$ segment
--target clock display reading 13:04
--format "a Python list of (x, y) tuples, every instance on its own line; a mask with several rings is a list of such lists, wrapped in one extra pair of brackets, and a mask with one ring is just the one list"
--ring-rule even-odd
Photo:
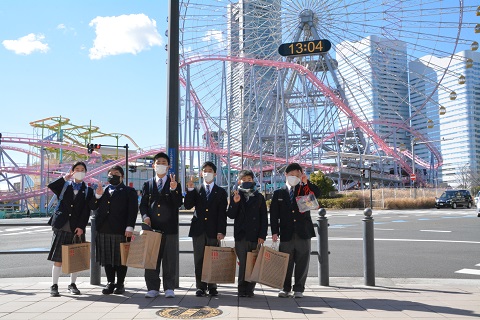
[(278, 49), (279, 54), (283, 56), (288, 56), (305, 55), (323, 53), (327, 52), (331, 49), (331, 44), (329, 40), (323, 39), (321, 40), (317, 40), (298, 42), (289, 43), (281, 44)]

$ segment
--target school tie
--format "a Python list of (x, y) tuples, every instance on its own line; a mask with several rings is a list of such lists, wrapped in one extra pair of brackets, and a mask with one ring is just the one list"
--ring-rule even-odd
[(291, 187), (290, 190), (289, 194), (290, 196), (290, 200), (293, 205), (294, 201), (294, 187)]
[(210, 192), (210, 187), (207, 183), (206, 188), (206, 194), (207, 200), (208, 200), (211, 190)]
[(163, 179), (159, 179), (158, 184), (158, 192), (161, 192), (163, 188)]

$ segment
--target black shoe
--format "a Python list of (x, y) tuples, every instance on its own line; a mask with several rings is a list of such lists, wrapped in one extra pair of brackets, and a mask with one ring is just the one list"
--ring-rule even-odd
[(69, 292), (75, 295), (80, 295), (81, 293), (76, 286), (76, 284), (75, 283), (71, 283), (68, 287)]
[(213, 289), (209, 289), (209, 295), (212, 296), (218, 296), (218, 292), (216, 288), (211, 288)]
[(106, 295), (111, 294), (113, 293), (115, 288), (115, 284), (111, 282), (109, 282), (102, 291), (102, 293)]
[(246, 292), (246, 297), (252, 298), (253, 296), (254, 298), (254, 292), (248, 292), (247, 294)]
[(197, 297), (205, 297), (206, 295), (205, 291), (201, 289), (197, 289), (195, 294), (196, 294)]
[(53, 284), (51, 287), (50, 293), (51, 297), (59, 297), (60, 295), (58, 291), (58, 286), (57, 284)]
[(244, 292), (238, 292), (238, 297), (245, 297), (248, 295)]
[(121, 294), (125, 293), (125, 288), (123, 284), (117, 284), (115, 287), (115, 289), (113, 293), (116, 294)]

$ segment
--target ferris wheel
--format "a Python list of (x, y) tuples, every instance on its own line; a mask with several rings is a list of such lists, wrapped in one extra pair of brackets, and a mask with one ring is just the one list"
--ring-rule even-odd
[[(251, 169), (258, 173), (260, 182), (274, 183), (287, 162), (299, 162), (310, 172), (319, 169), (335, 177), (339, 188), (355, 185), (360, 176), (358, 163), (368, 160), (379, 166), (394, 167), (394, 173), (378, 174), (378, 179), (392, 183), (401, 183), (401, 172), (412, 173), (408, 152), (402, 148), (413, 139), (425, 141), (434, 160), (416, 159), (418, 164), (435, 168), (442, 164), (442, 158), (435, 146), (429, 143), (429, 130), (435, 127), (435, 117), (430, 116), (433, 109), (438, 115), (446, 112), (438, 100), (438, 92), (447, 92), (453, 100), (458, 94), (442, 80), (451, 76), (461, 79), (463, 75), (450, 69), (451, 65), (460, 61), (470, 67), (473, 62), (459, 51), (479, 49), (474, 33), (480, 33), (480, 26), (473, 22), (480, 13), (480, 7), (469, 1), (407, 0), (403, 1), (275, 0), (183, 0), (180, 5), (181, 117), (180, 140), (185, 149), (180, 163), (191, 170), (205, 160), (212, 160), (229, 169)], [(230, 185), (230, 175), (223, 175), (219, 183)]]

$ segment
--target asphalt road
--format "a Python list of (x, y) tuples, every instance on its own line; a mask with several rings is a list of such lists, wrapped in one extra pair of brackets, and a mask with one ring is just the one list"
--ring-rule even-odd
[[(375, 232), (375, 276), (393, 278), (447, 278), (480, 279), (480, 221), (474, 209), (431, 209), (427, 210), (379, 210), (373, 212)], [(363, 277), (363, 210), (332, 210), (327, 212), (329, 224), (330, 277)], [(52, 233), (44, 218), (0, 220), (0, 252), (16, 250), (40, 251), (49, 249)], [(52, 263), (46, 260), (47, 253), (36, 254), (0, 254), (0, 277), (25, 277), (50, 276)], [(180, 254), (180, 276), (193, 276), (193, 254)], [(187, 237), (188, 227), (180, 227), (180, 250), (192, 250), (191, 239)], [(317, 256), (312, 254), (309, 275), (316, 278), (318, 270)], [(226, 246), (233, 246), (233, 227), (228, 228)], [(144, 270), (129, 268), (128, 276), (142, 276)], [(317, 242), (315, 237), (312, 241), (312, 250), (317, 251)], [(189, 216), (182, 214), (181, 222), (189, 222)], [(80, 276), (89, 276), (89, 271), (80, 272)], [(41, 225), (28, 226), (27, 223), (36, 223)], [(87, 239), (91, 233), (87, 229)], [(12, 227), (11, 223), (20, 224)], [(269, 238), (267, 245), (272, 244)]]

